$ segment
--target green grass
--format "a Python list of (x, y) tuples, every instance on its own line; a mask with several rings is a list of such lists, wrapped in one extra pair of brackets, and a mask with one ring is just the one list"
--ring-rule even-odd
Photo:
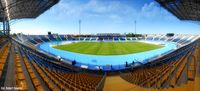
[(141, 52), (157, 49), (162, 47), (164, 46), (151, 44), (140, 42), (77, 42), (75, 43), (68, 44), (55, 46), (53, 47), (57, 49), (63, 50), (79, 53), (85, 54), (102, 55), (115, 55), (128, 54)]

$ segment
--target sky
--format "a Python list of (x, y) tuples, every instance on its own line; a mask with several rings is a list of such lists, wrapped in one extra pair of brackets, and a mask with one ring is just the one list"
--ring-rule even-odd
[(11, 26), (11, 33), (18, 33), (31, 34), (38, 35), (45, 34), (49, 31), (53, 33), (64, 34), (79, 34), (79, 25), (78, 21), (81, 20), (81, 34), (85, 34), (108, 33), (126, 33), (135, 32), (135, 20), (136, 22), (136, 32), (142, 34), (163, 34), (167, 33), (186, 34), (200, 34), (200, 25), (197, 23), (185, 21), (181, 21), (174, 16), (163, 8), (156, 2), (153, 0), (60, 0), (60, 2), (51, 8), (35, 19), (28, 19), (16, 20)]

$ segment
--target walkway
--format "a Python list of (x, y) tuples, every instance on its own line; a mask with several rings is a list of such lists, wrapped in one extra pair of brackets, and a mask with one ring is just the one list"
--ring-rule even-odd
[(13, 47), (9, 47), (12, 49), (10, 49), (10, 53), (7, 62), (8, 60), (8, 66), (5, 80), (4, 86), (9, 87), (15, 87), (16, 86), (15, 73), (15, 68), (14, 55), (14, 51)]
[(104, 90), (102, 91), (130, 91), (130, 88), (131, 90), (134, 86), (128, 82), (124, 80), (119, 76), (109, 76), (105, 78), (107, 79), (106, 80), (104, 86)]

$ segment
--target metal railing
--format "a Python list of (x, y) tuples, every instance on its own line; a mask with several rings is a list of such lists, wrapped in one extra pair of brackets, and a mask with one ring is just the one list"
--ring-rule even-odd
[(106, 72), (103, 77), (97, 86), (96, 85), (95, 91), (103, 91), (105, 81), (106, 77)]

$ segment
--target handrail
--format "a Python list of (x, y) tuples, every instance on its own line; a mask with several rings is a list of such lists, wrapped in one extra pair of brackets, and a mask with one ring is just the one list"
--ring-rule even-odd
[(103, 91), (103, 89), (106, 77), (106, 72), (103, 77), (96, 87), (95, 86), (95, 90), (93, 91)]

